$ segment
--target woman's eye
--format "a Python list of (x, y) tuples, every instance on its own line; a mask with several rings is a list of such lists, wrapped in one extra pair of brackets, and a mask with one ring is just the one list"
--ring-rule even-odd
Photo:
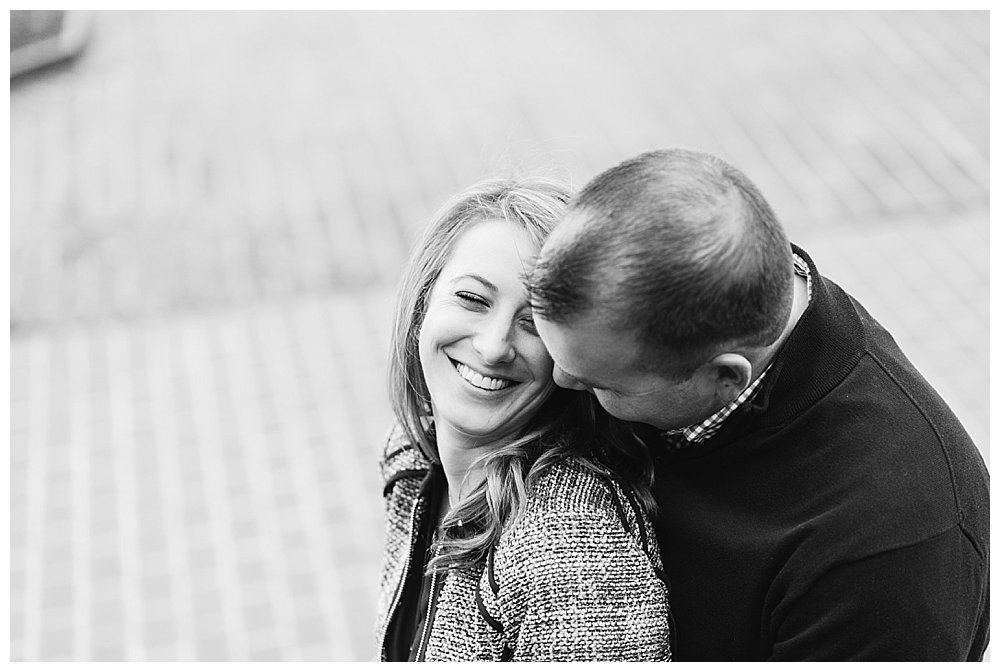
[(524, 329), (533, 335), (537, 335), (537, 331), (532, 316), (526, 316), (521, 318), (521, 323)]
[(488, 303), (481, 297), (472, 293), (464, 291), (459, 291), (455, 294), (462, 302), (468, 305), (476, 307), (487, 307)]

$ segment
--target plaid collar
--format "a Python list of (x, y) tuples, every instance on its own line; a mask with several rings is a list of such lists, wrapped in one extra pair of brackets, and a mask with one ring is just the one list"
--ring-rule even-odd
[[(702, 422), (682, 428), (663, 431), (660, 436), (676, 441), (684, 441), (695, 443), (702, 442), (715, 435), (725, 420), (754, 396), (772, 365), (770, 365), (749, 385), (743, 390), (735, 400)], [(807, 284), (807, 302), (811, 301), (812, 291), (812, 281), (808, 264), (798, 255), (793, 253), (793, 261), (795, 273), (801, 277), (805, 277)]]

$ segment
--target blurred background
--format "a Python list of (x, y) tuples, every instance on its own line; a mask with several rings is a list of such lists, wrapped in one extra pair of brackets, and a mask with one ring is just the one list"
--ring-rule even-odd
[(736, 13), (638, 12), (104, 12), (11, 13), (10, 651), (12, 660), (366, 660), (374, 657), (373, 616), (383, 520), (377, 458), (390, 415), (383, 377), (394, 287), (413, 235), (445, 198), (485, 175), (542, 172), (581, 185), (597, 173), (644, 150), (677, 145), (709, 150), (741, 167), (768, 197), (795, 242), (809, 250), (820, 270), (862, 300), (949, 403), (988, 459), (989, 12)]

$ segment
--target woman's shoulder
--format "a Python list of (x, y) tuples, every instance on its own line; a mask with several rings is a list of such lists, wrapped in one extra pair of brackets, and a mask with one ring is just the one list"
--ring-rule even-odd
[(522, 543), (537, 536), (556, 535), (576, 536), (584, 535), (607, 539), (616, 538), (629, 545), (634, 544), (651, 555), (656, 555), (658, 550), (651, 518), (634, 490), (626, 481), (597, 461), (568, 455), (545, 468), (530, 489), (523, 513), (510, 529), (509, 542)]
[(624, 562), (625, 556), (638, 567), (651, 563), (655, 568), (660, 566), (659, 549), (650, 519), (632, 489), (612, 472), (605, 470), (600, 463), (588, 462), (576, 457), (566, 457), (545, 468), (531, 487), (523, 511), (499, 540), (496, 562), (508, 572), (518, 573), (528, 566), (536, 567), (546, 558), (555, 563), (599, 563), (611, 553)]
[(539, 474), (530, 491), (526, 504), (526, 510), (539, 512), (566, 509), (573, 511), (603, 509), (613, 506), (613, 499), (625, 488), (615, 475), (596, 462), (586, 461), (582, 458), (573, 456), (566, 456), (548, 466)]
[(514, 537), (533, 536), (539, 534), (556, 533), (564, 529), (573, 529), (580, 533), (584, 531), (635, 534), (640, 527), (645, 527), (646, 518), (633, 492), (621, 479), (598, 463), (571, 456), (566, 456), (546, 467), (531, 484), (522, 514), (510, 529)]
[(649, 544), (652, 532), (638, 524), (619, 481), (599, 464), (568, 457), (546, 466), (532, 482), (525, 508), (488, 558), (478, 585), (479, 609), (514, 650), (514, 660), (628, 660), (636, 658), (658, 660), (669, 658), (667, 589), (658, 553)]
[(389, 489), (398, 479), (410, 476), (422, 476), (430, 467), (430, 463), (422, 451), (412, 443), (402, 426), (397, 422), (393, 422), (386, 434), (381, 455), (379, 461), (379, 465), (385, 490)]

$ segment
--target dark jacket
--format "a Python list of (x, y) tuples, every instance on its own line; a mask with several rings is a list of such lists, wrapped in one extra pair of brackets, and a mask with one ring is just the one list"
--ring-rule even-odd
[[(666, 660), (670, 659), (667, 593), (653, 529), (632, 495), (611, 477), (595, 474), (569, 458), (547, 469), (530, 495), (525, 512), (501, 538), (486, 566), (445, 572), (434, 578), (426, 620), (428, 628), (415, 650), (417, 660), (438, 661), (508, 660), (523, 661)], [(420, 451), (407, 444), (398, 430), (388, 440), (381, 464), (385, 486), (386, 540), (377, 613), (380, 659), (402, 657), (393, 642), (412, 641), (415, 633), (397, 633), (401, 601), (415, 599), (411, 592), (419, 590), (424, 558), (414, 557), (415, 541), (427, 515), (427, 481), (432, 467)]]
[(656, 525), (672, 590), (671, 607), (676, 624), (676, 660), (978, 660), (989, 638), (989, 478), (982, 456), (952, 412), (902, 353), (890, 335), (850, 296), (820, 274), (807, 254), (795, 248), (811, 267), (813, 298), (751, 403), (725, 422), (717, 436), (672, 455), (657, 450), (657, 499), (662, 513)]

